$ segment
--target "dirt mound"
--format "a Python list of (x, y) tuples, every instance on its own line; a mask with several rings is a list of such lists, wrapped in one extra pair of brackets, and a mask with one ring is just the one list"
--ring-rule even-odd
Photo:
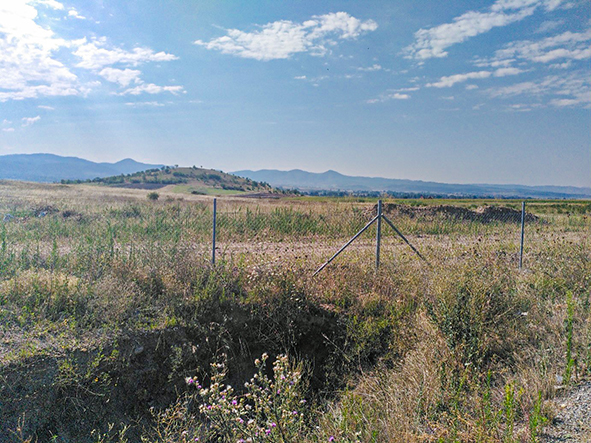
[[(387, 203), (383, 205), (383, 212), (387, 215), (394, 217), (425, 218), (432, 218), (441, 217), (454, 220), (459, 220), (474, 221), (484, 223), (498, 222), (517, 223), (521, 223), (521, 211), (506, 207), (492, 206), (483, 206), (473, 210), (462, 207), (448, 205), (414, 206), (399, 204), (391, 204)], [(529, 223), (539, 221), (539, 218), (532, 214), (526, 213), (525, 218), (525, 222)], [(377, 205), (373, 205), (372, 212), (374, 216), (377, 212)]]

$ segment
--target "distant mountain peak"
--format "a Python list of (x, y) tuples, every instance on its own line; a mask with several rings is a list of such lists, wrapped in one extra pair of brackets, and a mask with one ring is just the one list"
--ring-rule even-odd
[(62, 180), (82, 180), (107, 177), (116, 175), (129, 174), (149, 169), (159, 168), (164, 165), (147, 164), (138, 162), (130, 158), (124, 159), (115, 163), (99, 163), (73, 156), (61, 156), (49, 153), (39, 153), (35, 154), (13, 154), (0, 156), (0, 179), (7, 179), (42, 182), (56, 182)]

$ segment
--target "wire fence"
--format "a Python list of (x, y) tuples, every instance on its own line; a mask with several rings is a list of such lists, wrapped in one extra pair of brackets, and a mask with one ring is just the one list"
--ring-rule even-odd
[(454, 255), (475, 256), (493, 254), (512, 260), (516, 267), (527, 266), (533, 255), (558, 239), (576, 242), (591, 231), (591, 202), (528, 202), (510, 201), (485, 205), (469, 201), (440, 204), (434, 201), (384, 202), (380, 211), (378, 203), (340, 200), (263, 200), (227, 198), (191, 200), (162, 199), (156, 202), (114, 198), (97, 204), (92, 200), (84, 201), (46, 196), (34, 202), (0, 195), (0, 252), (15, 259), (44, 262), (82, 260), (95, 261), (104, 256), (130, 260), (138, 257), (153, 264), (167, 256), (172, 260), (199, 256), (205, 261), (237, 261), (247, 263), (304, 264), (313, 273), (355, 236), (355, 240), (335, 259), (335, 263), (360, 262), (379, 265), (408, 255), (426, 263)]
[[(317, 205), (314, 209), (293, 207), (253, 208), (236, 207), (234, 203), (213, 203), (219, 207), (216, 217), (217, 248), (224, 254), (245, 256), (267, 250), (275, 254), (283, 254), (284, 259), (290, 256), (300, 257), (306, 250), (318, 260), (324, 258), (316, 273), (348, 248), (357, 251), (374, 252), (376, 268), (380, 265), (380, 251), (386, 252), (406, 247), (427, 264), (430, 263), (420, 251), (422, 246), (428, 253), (430, 241), (446, 238), (458, 243), (475, 243), (475, 249), (485, 249), (497, 240), (510, 240), (518, 245), (519, 267), (522, 267), (526, 226), (541, 226), (550, 222), (525, 210), (525, 202), (519, 204), (519, 208), (489, 206), (473, 209), (465, 207), (448, 205), (410, 205), (390, 203), (382, 204), (381, 200), (375, 204), (329, 205)], [(287, 245), (282, 251), (269, 246), (278, 244)]]

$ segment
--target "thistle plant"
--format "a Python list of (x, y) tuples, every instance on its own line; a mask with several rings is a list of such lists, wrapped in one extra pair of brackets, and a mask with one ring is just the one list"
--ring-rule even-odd
[(224, 383), (228, 371), (224, 363), (212, 364), (211, 385), (207, 388), (203, 387), (196, 378), (187, 378), (186, 382), (194, 391), (192, 395), (193, 399), (199, 406), (199, 410), (205, 421), (199, 433), (205, 441), (238, 442), (290, 442), (302, 440), (306, 429), (303, 411), (305, 401), (302, 397), (303, 389), (301, 365), (293, 366), (286, 355), (279, 355), (273, 364), (273, 377), (269, 378), (265, 373), (266, 362), (269, 356), (265, 352), (260, 359), (255, 360), (257, 371), (251, 379), (244, 386), (247, 391), (243, 394), (237, 394), (233, 387)]

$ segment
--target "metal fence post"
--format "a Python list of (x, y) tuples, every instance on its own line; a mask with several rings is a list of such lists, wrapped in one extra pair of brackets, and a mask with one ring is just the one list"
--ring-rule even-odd
[(213, 200), (213, 220), (212, 241), (212, 265), (215, 265), (215, 259), (216, 239), (216, 226), (217, 204), (217, 200), (215, 197)]
[(378, 270), (380, 263), (380, 253), (381, 233), (382, 211), (382, 200), (378, 200), (377, 212), (377, 216), (376, 243), (376, 270)]
[(522, 202), (521, 224), (521, 231), (520, 250), (519, 265), (519, 269), (522, 269), (523, 258), (524, 240), (524, 235), (525, 213), (525, 201)]

